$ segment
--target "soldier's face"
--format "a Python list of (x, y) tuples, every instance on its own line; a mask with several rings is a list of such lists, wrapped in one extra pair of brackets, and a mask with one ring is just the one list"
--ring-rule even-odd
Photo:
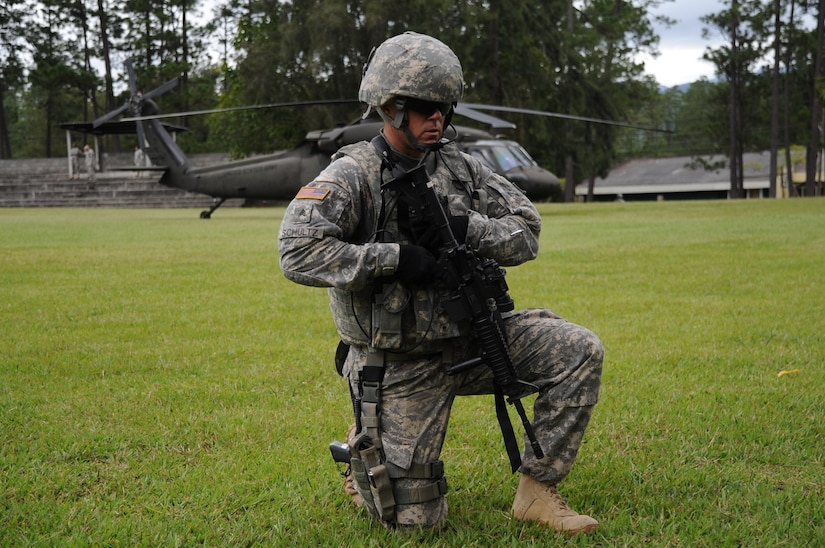
[[(406, 107), (409, 133), (422, 145), (431, 145), (437, 143), (443, 135), (445, 117), (451, 107), (449, 103), (437, 103), (415, 100), (408, 100)], [(412, 157), (419, 157), (424, 153), (415, 148), (403, 131), (395, 128), (385, 123), (385, 134), (390, 140), (392, 145), (405, 155)], [(392, 101), (381, 107), (393, 119), (396, 114), (396, 107)]]

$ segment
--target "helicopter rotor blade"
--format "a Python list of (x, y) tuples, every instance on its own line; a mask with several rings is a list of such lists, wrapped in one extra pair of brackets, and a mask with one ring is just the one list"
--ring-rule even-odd
[[(131, 97), (129, 104), (133, 115), (140, 117), (145, 101), (164, 94), (178, 85), (179, 79), (175, 78), (152, 90), (143, 95), (137, 87), (136, 76), (133, 62), (130, 58), (126, 60), (125, 65), (127, 70)], [(136, 122), (136, 130), (139, 148), (145, 148), (147, 144), (146, 142), (144, 128), (140, 122)]]
[[(648, 126), (640, 126), (622, 122), (529, 109), (471, 103), (460, 103), (456, 106), (455, 113), (489, 125), (495, 129), (511, 129), (517, 127), (513, 123), (479, 111), (486, 111), (516, 113), (603, 124), (642, 130), (666, 133), (672, 133), (672, 131)], [(192, 116), (217, 113), (274, 108), (336, 104), (356, 104), (361, 102), (354, 99), (333, 99), (331, 100), (296, 101), (210, 109), (124, 118), (123, 121), (133, 121)]]
[(130, 92), (133, 96), (137, 94), (136, 74), (135, 74), (133, 62), (131, 58), (127, 58), (124, 64), (125, 64), (127, 71), (129, 87)]
[[(131, 58), (127, 58), (125, 62), (128, 78), (129, 88), (132, 98), (137, 97), (138, 91), (136, 79), (136, 75), (133, 62)], [(144, 149), (146, 145), (142, 124), (136, 123), (136, 129), (138, 141), (138, 146), (142, 149)], [(135, 107), (139, 109), (141, 106), (138, 101), (131, 104)]]
[(92, 128), (96, 128), (105, 123), (111, 119), (121, 114), (129, 108), (130, 104), (126, 104), (94, 120), (92, 124)]
[(460, 115), (479, 122), (490, 125), (494, 129), (515, 129), (517, 126), (513, 123), (494, 116), (489, 115), (478, 111), (465, 104), (459, 103), (454, 110), (455, 114)]
[(150, 99), (161, 95), (172, 89), (177, 86), (179, 82), (179, 78), (175, 78), (143, 95), (145, 99)]
[[(118, 108), (99, 117), (92, 122), (92, 127), (96, 128), (112, 119), (133, 108), (135, 105), (131, 100)], [(129, 58), (124, 62), (127, 70), (129, 87), (131, 95), (134, 99), (137, 93), (136, 78), (132, 60), (133, 59)]]
[(572, 120), (603, 124), (642, 130), (666, 133), (674, 133), (670, 130), (663, 129), (647, 126), (639, 126), (622, 122), (572, 115), (536, 110), (511, 107), (466, 103), (462, 105), (470, 109), (487, 110), (497, 112), (504, 112), (525, 114)]
[(146, 149), (146, 141), (144, 132), (142, 124), (138, 122), (136, 126), (138, 141), (138, 146), (142, 149)]
[(305, 101), (274, 103), (212, 109), (153, 115), (124, 118), (123, 121), (133, 121), (157, 119), (176, 117), (184, 117), (207, 114), (248, 110), (301, 106), (309, 106), (331, 104), (358, 104), (360, 101), (353, 99), (335, 99), (331, 100), (325, 100)]

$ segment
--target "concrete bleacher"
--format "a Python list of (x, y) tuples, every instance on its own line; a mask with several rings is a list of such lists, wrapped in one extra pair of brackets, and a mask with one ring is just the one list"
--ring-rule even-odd
[[(56, 158), (0, 160), (0, 207), (66, 207), (193, 208), (209, 207), (212, 203), (212, 197), (159, 185), (160, 171), (144, 171), (139, 174), (133, 170), (132, 154), (110, 154), (103, 158), (104, 171), (96, 173), (94, 184), (91, 185), (81, 163), (81, 173), (74, 178), (69, 177), (69, 167), (67, 158)], [(226, 161), (226, 154), (191, 155), (193, 165), (205, 166)], [(243, 205), (243, 200), (228, 200), (223, 207)]]

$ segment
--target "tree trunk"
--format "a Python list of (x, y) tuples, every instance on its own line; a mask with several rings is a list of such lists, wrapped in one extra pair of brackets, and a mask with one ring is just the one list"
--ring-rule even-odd
[[(565, 202), (570, 203), (575, 200), (575, 166), (572, 153), (569, 149), (565, 157)], [(573, 41), (572, 36), (574, 28), (574, 15), (573, 0), (568, 0), (567, 9), (567, 42), (566, 49), (572, 48)], [(572, 147), (573, 139), (572, 123), (569, 120), (565, 122), (566, 134), (566, 146)], [(572, 114), (571, 99), (569, 95), (567, 96), (568, 114)], [(570, 63), (568, 58), (565, 69), (568, 73), (570, 69)], [(568, 75), (568, 84), (570, 79)]]
[(569, 203), (575, 201), (575, 168), (572, 153), (568, 153), (565, 158), (565, 202)]
[(493, 18), (490, 23), (489, 40), (489, 48), (490, 88), (492, 102), (499, 105), (503, 104), (504, 99), (503, 94), (503, 88), (501, 80), (500, 58), (499, 51), (500, 47), (499, 42), (500, 42), (498, 18)]
[(12, 159), (12, 154), (8, 126), (6, 119), (5, 108), (5, 103), (4, 99), (5, 95), (4, 90), (4, 84), (0, 78), (0, 159)]
[(774, 63), (772, 75), (771, 122), (769, 184), (769, 197), (773, 198), (777, 198), (777, 166), (778, 162), (777, 157), (779, 145), (779, 91), (781, 43), (781, 0), (774, 0), (775, 17), (774, 26)]
[(179, 92), (182, 99), (181, 108), (185, 111), (190, 110), (188, 87), (189, 63), (189, 43), (187, 14), (189, 7), (189, 2), (185, 1), (181, 3), (182, 15), (181, 29), (182, 45), (182, 63), (183, 71), (181, 79), (181, 86)]
[(590, 203), (594, 201), (594, 191), (596, 176), (592, 171), (588, 179), (588, 185), (587, 202)]
[[(791, 48), (787, 46), (785, 57), (785, 73), (784, 106), (785, 118), (784, 123), (785, 143), (785, 157), (787, 177), (788, 197), (792, 197), (796, 196), (796, 190), (793, 183), (793, 164), (791, 152), (791, 140), (790, 136), (791, 132), (790, 123), (790, 93), (791, 83), (790, 79), (791, 71)], [(794, 22), (795, 0), (791, 0), (790, 14), (787, 33), (790, 37), (794, 28)]]
[(825, 0), (819, 0), (817, 18), (817, 41), (815, 57), (813, 84), (813, 96), (811, 110), (811, 122), (810, 139), (806, 156), (806, 171), (805, 196), (816, 196), (816, 182), (817, 160), (820, 147), (820, 133), (819, 124), (821, 120), (821, 106), (817, 86), (819, 80), (822, 74), (823, 38), (825, 23)]
[(729, 67), (729, 134), (730, 194), (731, 198), (742, 198), (740, 183), (740, 168), (741, 164), (739, 136), (740, 115), (739, 110), (739, 94), (740, 71), (738, 36), (738, 0), (731, 0), (731, 56)]
[[(104, 0), (97, 0), (99, 24), (100, 28), (100, 38), (101, 56), (104, 62), (105, 109), (107, 113), (117, 109), (115, 102), (113, 84), (111, 56), (111, 45), (109, 37), (109, 25), (107, 7)], [(113, 138), (113, 148), (114, 152), (121, 152), (120, 136), (116, 134), (112, 136)]]

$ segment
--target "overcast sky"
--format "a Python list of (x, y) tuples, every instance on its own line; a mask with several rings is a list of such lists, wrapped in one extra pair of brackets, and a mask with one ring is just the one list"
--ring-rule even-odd
[(662, 4), (654, 13), (666, 15), (677, 22), (669, 28), (657, 27), (656, 32), (660, 36), (659, 49), (661, 55), (655, 59), (644, 57), (646, 73), (653, 75), (660, 85), (672, 86), (694, 82), (704, 75), (710, 79), (714, 78), (714, 65), (701, 59), (702, 55), (707, 47), (718, 45), (722, 38), (718, 35), (707, 40), (702, 38), (702, 30), (705, 25), (698, 18), (721, 11), (724, 6), (719, 0), (677, 0)]

